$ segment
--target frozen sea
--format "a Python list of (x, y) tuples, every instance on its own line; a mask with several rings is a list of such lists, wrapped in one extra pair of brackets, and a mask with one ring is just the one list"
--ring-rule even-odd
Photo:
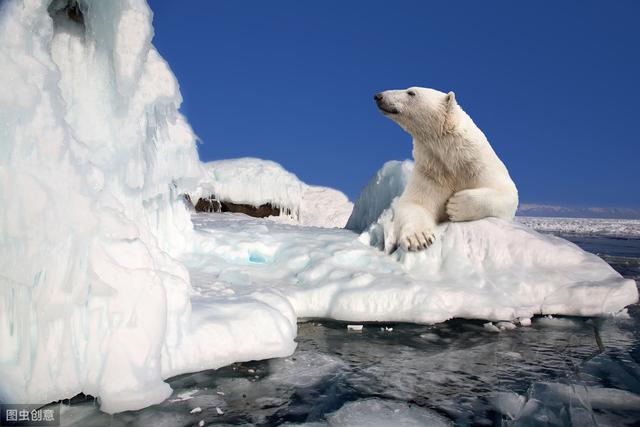
[[(361, 331), (348, 330), (347, 323), (312, 320), (298, 323), (297, 350), (291, 357), (235, 364), (219, 369), (182, 375), (168, 380), (175, 393), (164, 403), (140, 410), (109, 415), (100, 412), (94, 399), (82, 396), (60, 403), (62, 425), (78, 426), (127, 425), (173, 426), (208, 425), (379, 425), (640, 425), (640, 307), (633, 305), (626, 316), (610, 318), (536, 317), (529, 327), (493, 332), (484, 327), (482, 321), (454, 320), (431, 326), (391, 323), (364, 325)], [(559, 235), (600, 256), (625, 277), (640, 280), (640, 234), (614, 232), (599, 222), (590, 227), (589, 220), (571, 220), (567, 226), (555, 219), (538, 219), (532, 225), (541, 230)], [(625, 228), (638, 226), (626, 223)]]

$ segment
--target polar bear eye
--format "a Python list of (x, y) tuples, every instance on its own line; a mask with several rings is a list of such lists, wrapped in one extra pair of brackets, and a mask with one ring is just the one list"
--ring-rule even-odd
[(411, 90), (407, 91), (407, 93), (408, 95), (413, 97), (414, 95), (415, 97), (416, 93), (414, 91)]

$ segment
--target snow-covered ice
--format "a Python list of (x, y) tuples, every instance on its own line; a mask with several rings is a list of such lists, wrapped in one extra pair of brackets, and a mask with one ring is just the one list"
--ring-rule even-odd
[(42, 403), (83, 392), (100, 397), (103, 410), (116, 411), (141, 407), (164, 400), (172, 392), (162, 378), (163, 357), (189, 330), (189, 271), (172, 257), (189, 247), (192, 227), (187, 210), (177, 198), (203, 177), (192, 130), (178, 110), (181, 100), (176, 79), (152, 44), (151, 11), (144, 0), (80, 2), (79, 9), (68, 9), (68, 1), (7, 1), (0, 4), (0, 254), (0, 401)]
[(286, 225), (232, 214), (194, 216), (194, 222), (201, 237), (198, 250), (182, 259), (190, 269), (195, 290), (202, 295), (232, 295), (237, 298), (254, 292), (275, 293), (283, 299), (282, 306), (291, 308), (298, 318), (329, 318), (348, 321), (401, 321), (423, 323), (437, 323), (456, 317), (506, 321), (531, 317), (535, 314), (557, 314), (595, 316), (616, 312), (637, 300), (637, 289), (634, 280), (624, 279), (601, 259), (560, 238), (542, 235), (517, 223), (494, 219), (487, 219), (471, 223), (453, 223), (440, 226), (436, 242), (428, 250), (417, 253), (396, 252), (390, 256), (367, 244), (370, 234), (357, 235), (347, 230), (320, 229)]
[(191, 197), (194, 202), (200, 197), (214, 195), (220, 200), (240, 204), (245, 204), (257, 207), (268, 204), (281, 210), (281, 215), (272, 217), (273, 220), (285, 223), (322, 227), (344, 227), (353, 209), (353, 205), (344, 193), (334, 189), (326, 187), (309, 185), (303, 182), (276, 162), (254, 158), (242, 158), (213, 161), (205, 164), (206, 176), (196, 191), (191, 193)]
[(359, 196), (354, 206), (353, 211), (347, 223), (346, 228), (358, 232), (364, 231), (368, 226), (377, 221), (381, 214), (391, 205), (393, 200), (401, 195), (408, 181), (414, 166), (414, 162), (410, 160), (400, 161), (387, 161), (383, 166), (369, 181)]
[(303, 184), (295, 175), (287, 171), (276, 162), (254, 158), (240, 158), (234, 159), (213, 161), (205, 163), (208, 180), (203, 181), (202, 195), (206, 196), (214, 193), (219, 200), (230, 201), (240, 204), (249, 204), (255, 206), (270, 204), (277, 208), (290, 212), (297, 218), (303, 191)]
[(353, 204), (343, 192), (329, 187), (305, 185), (302, 196), (300, 211), (300, 215), (297, 223), (306, 226), (312, 226), (330, 228), (336, 227), (341, 228), (345, 226), (353, 210)]

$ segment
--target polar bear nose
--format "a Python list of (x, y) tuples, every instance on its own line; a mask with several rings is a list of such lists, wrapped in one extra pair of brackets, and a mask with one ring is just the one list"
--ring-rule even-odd
[(381, 101), (383, 97), (383, 94), (382, 93), (378, 93), (374, 95), (374, 100), (377, 102)]

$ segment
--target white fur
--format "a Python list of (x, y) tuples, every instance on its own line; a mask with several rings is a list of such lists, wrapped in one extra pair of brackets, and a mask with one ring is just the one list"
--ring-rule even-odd
[(428, 247), (435, 239), (434, 231), (437, 224), (446, 221), (470, 221), (488, 217), (513, 219), (518, 203), (518, 195), (516, 187), (505, 166), (495, 153), (483, 133), (457, 103), (453, 91), (447, 94), (431, 89), (414, 87), (405, 90), (386, 91), (378, 95), (378, 105), (385, 115), (393, 120), (413, 136), (413, 154), (415, 166), (409, 182), (394, 211), (394, 233), (398, 238), (398, 243), (406, 250), (418, 250)]

